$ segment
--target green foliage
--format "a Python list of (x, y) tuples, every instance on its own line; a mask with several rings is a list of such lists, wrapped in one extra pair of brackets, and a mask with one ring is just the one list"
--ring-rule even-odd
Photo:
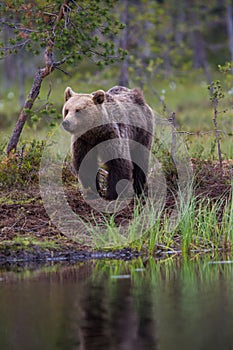
[(218, 101), (224, 98), (225, 94), (224, 96), (222, 85), (220, 81), (221, 80), (215, 80), (217, 81), (213, 81), (209, 86), (208, 84), (208, 90), (210, 91), (211, 97), (210, 95), (210, 99), (213, 103), (213, 101)]
[(69, 65), (79, 61), (84, 57), (94, 61), (98, 64), (107, 64), (111, 63), (117, 59), (122, 59), (127, 53), (124, 49), (116, 53), (114, 45), (109, 39), (111, 35), (116, 35), (123, 27), (110, 10), (114, 7), (116, 1), (112, 0), (105, 0), (100, 3), (86, 0), (82, 0), (77, 2), (71, 1), (52, 1), (46, 2), (42, 1), (28, 2), (21, 0), (8, 2), (3, 1), (0, 5), (0, 11), (2, 14), (2, 19), (0, 25), (3, 29), (8, 27), (8, 32), (11, 36), (8, 40), (8, 45), (1, 45), (0, 50), (2, 57), (16, 52), (23, 49), (35, 55), (40, 54), (42, 49), (48, 46), (53, 47), (54, 52), (56, 59), (66, 61)]
[(226, 62), (225, 65), (220, 65), (219, 63), (218, 67), (219, 71), (226, 74), (227, 73), (231, 72), (233, 67), (233, 62)]
[(22, 144), (18, 152), (8, 157), (5, 156), (5, 152), (3, 152), (0, 161), (0, 188), (5, 189), (12, 186), (19, 187), (27, 185), (32, 185), (38, 182), (38, 175), (41, 158), (42, 153), (45, 145), (44, 141), (37, 141), (35, 140), (30, 143)]
[(223, 74), (224, 74), (224, 82), (226, 86), (228, 89), (232, 89), (232, 82), (233, 66), (233, 62), (227, 62), (223, 65), (220, 65), (219, 63), (218, 67), (219, 71)]
[(61, 112), (59, 114), (56, 108), (54, 108), (54, 104), (51, 102), (46, 102), (46, 104), (43, 104), (33, 110), (29, 111), (29, 115), (28, 116), (30, 117), (28, 125), (34, 130), (39, 130), (45, 127), (53, 127), (59, 125), (57, 124), (61, 122), (62, 117)]

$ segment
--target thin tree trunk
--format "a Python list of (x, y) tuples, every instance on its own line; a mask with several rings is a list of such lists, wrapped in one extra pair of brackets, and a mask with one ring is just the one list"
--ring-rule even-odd
[(186, 19), (185, 14), (185, 2), (180, 0), (175, 0), (176, 12), (177, 10), (176, 15), (173, 15), (174, 26), (173, 28), (175, 35), (175, 41), (178, 47), (180, 46), (184, 39), (184, 32), (181, 30), (180, 29), (179, 25), (180, 23), (185, 24)]
[(16, 149), (19, 139), (20, 136), (28, 116), (28, 112), (32, 107), (35, 101), (39, 94), (43, 78), (42, 69), (39, 69), (36, 74), (33, 83), (32, 87), (28, 96), (25, 102), (18, 119), (15, 126), (12, 134), (7, 147), (7, 152), (8, 156), (11, 151)]
[(205, 74), (208, 84), (212, 83), (211, 82), (211, 76), (208, 62), (206, 53), (205, 44), (201, 31), (197, 29), (198, 30), (194, 30), (193, 36), (194, 34), (194, 64), (195, 68), (200, 68), (201, 66), (204, 70)]
[(208, 84), (210, 84), (212, 79), (211, 80), (211, 75), (207, 58), (206, 47), (205, 42), (201, 28), (202, 27), (201, 10), (201, 6), (200, 2), (194, 3), (190, 0), (185, 0), (185, 4), (188, 10), (188, 16), (187, 18), (189, 26), (193, 28), (192, 32), (190, 32), (192, 36), (191, 35), (191, 39), (193, 50), (193, 66), (196, 68), (203, 68)]
[(37, 97), (38, 97), (43, 79), (47, 76), (51, 74), (54, 69), (65, 62), (68, 57), (67, 57), (60, 61), (56, 62), (53, 61), (52, 54), (53, 43), (51, 42), (47, 47), (45, 51), (45, 57), (46, 67), (38, 70), (36, 74), (33, 82), (32, 87), (28, 95), (17, 121), (9, 142), (7, 148), (7, 152), (8, 156), (12, 150), (16, 150), (17, 145), (22, 131), (25, 123)]
[[(36, 99), (39, 95), (42, 82), (45, 77), (51, 74), (54, 69), (58, 66), (65, 62), (68, 57), (67, 57), (62, 60), (58, 62), (54, 62), (53, 57), (53, 51), (54, 43), (52, 39), (50, 39), (46, 47), (44, 54), (45, 68), (40, 69), (36, 72), (32, 86), (21, 111), (13, 131), (7, 147), (7, 152), (8, 156), (13, 150), (16, 150), (19, 139), (25, 123), (32, 108)], [(64, 0), (63, 4), (61, 5), (58, 17), (56, 23), (57, 23), (63, 18), (64, 14), (64, 8), (70, 0)], [(53, 38), (53, 34), (56, 24), (52, 30), (51, 38)]]
[[(232, 3), (231, 5), (229, 1), (227, 1), (226, 8), (226, 19), (227, 29), (228, 35), (229, 47), (231, 59), (232, 63), (233, 61), (233, 8)], [(233, 73), (233, 66), (232, 68), (232, 75)]]
[[(15, 68), (14, 60), (14, 56), (10, 55), (12, 56), (7, 55), (9, 56), (6, 56), (3, 68), (3, 73), (2, 71), (3, 79), (3, 85), (4, 89), (9, 89), (12, 85), (12, 84), (15, 80), (16, 71)], [(4, 47), (8, 42), (9, 38), (9, 28), (4, 27), (3, 30)]]
[(219, 162), (221, 173), (223, 173), (223, 164), (222, 157), (221, 146), (220, 137), (220, 133), (218, 129), (218, 123), (217, 119), (218, 115), (218, 99), (216, 98), (214, 98), (213, 103), (214, 109), (213, 124), (214, 122), (215, 133), (217, 145), (217, 150), (218, 154)]
[(120, 77), (119, 81), (119, 85), (127, 87), (129, 86), (129, 76), (128, 72), (129, 64), (129, 59), (127, 55), (123, 62), (121, 66)]
[(10, 139), (7, 148), (7, 152), (8, 156), (12, 150), (16, 150), (17, 145), (22, 131), (25, 123), (27, 119), (28, 115), (32, 108), (35, 101), (39, 94), (42, 82), (45, 77), (51, 73), (55, 69), (54, 64), (52, 56), (53, 43), (51, 40), (45, 50), (44, 58), (45, 58), (46, 67), (38, 70), (36, 74), (33, 82), (32, 87), (21, 111)]
[[(128, 5), (128, 0), (124, 0), (124, 7), (122, 15), (121, 20), (125, 25), (125, 28), (124, 28), (122, 37), (120, 41), (120, 47), (125, 50), (127, 50), (128, 46), (128, 39), (129, 35), (128, 28), (129, 20)], [(129, 85), (129, 74), (128, 70), (129, 66), (129, 59), (128, 54), (122, 63), (120, 72), (119, 85), (120, 85), (128, 87)]]
[(25, 99), (25, 67), (23, 57), (23, 55), (21, 51), (19, 54), (18, 52), (17, 59), (18, 76), (19, 82), (19, 101), (20, 107), (23, 107)]

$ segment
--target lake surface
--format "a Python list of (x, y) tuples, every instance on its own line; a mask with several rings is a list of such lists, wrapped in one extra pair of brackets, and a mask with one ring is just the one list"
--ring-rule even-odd
[(73, 264), (57, 264), (38, 267), (23, 268), (15, 266), (8, 268), (1, 268), (0, 275), (0, 350), (47, 350), (64, 349), (97, 350), (101, 349), (138, 350), (160, 349), (165, 350), (233, 349), (233, 264), (209, 264), (209, 258), (202, 259), (198, 258), (188, 261), (174, 258), (158, 261), (148, 258), (129, 261), (95, 261)]

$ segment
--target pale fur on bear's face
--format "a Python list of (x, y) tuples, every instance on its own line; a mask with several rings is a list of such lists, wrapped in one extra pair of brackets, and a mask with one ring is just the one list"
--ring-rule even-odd
[[(101, 106), (105, 99), (105, 93), (103, 90), (99, 90), (92, 94), (82, 94), (76, 93), (69, 87), (67, 87), (64, 95), (65, 99), (65, 103), (62, 112), (63, 116), (63, 120), (62, 124), (65, 130), (74, 135), (81, 132), (83, 130), (87, 130), (93, 126), (93, 115), (95, 115), (97, 121), (101, 114)], [(90, 118), (87, 116), (91, 116)]]

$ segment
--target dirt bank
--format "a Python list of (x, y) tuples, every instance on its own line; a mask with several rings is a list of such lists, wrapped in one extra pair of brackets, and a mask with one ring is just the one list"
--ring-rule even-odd
[[(52, 223), (44, 208), (37, 181), (33, 183), (24, 185), (15, 183), (15, 185), (1, 190), (0, 219), (0, 262), (30, 260), (73, 260), (81, 260), (100, 257), (117, 258), (131, 258), (138, 255), (138, 252), (131, 249), (126, 248), (112, 252), (96, 252), (88, 247), (69, 239), (60, 232)], [(202, 161), (194, 159), (192, 160), (194, 175), (194, 194), (200, 198), (209, 198), (214, 201), (220, 198), (226, 199), (230, 197), (231, 191), (231, 185), (233, 170), (233, 160), (224, 161), (222, 172), (219, 166), (218, 162)], [(83, 198), (81, 191), (70, 187), (66, 189), (68, 201), (74, 211), (79, 214), (82, 218), (92, 220), (93, 212)], [(131, 220), (133, 209), (133, 204), (124, 210), (116, 217), (116, 221)], [(175, 187), (175, 177), (174, 173), (166, 174), (168, 187)], [(174, 197), (168, 190), (166, 207), (169, 208), (174, 204)], [(98, 216), (98, 211), (93, 215)]]

